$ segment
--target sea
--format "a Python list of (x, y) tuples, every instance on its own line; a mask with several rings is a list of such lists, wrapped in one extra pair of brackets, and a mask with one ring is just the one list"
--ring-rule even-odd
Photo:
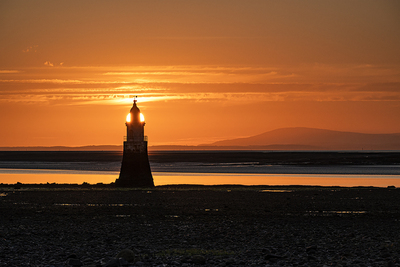
[[(344, 186), (348, 187), (363, 186), (386, 187), (391, 186), (400, 187), (400, 164), (392, 164), (356, 165), (352, 164), (312, 165), (261, 164), (247, 160), (243, 162), (150, 162), (155, 186), (180, 184), (191, 185), (260, 185), (287, 186), (294, 185), (317, 186)], [(97, 161), (93, 162), (81, 161), (55, 162), (34, 160), (8, 161), (3, 158), (0, 162), (0, 184), (13, 184), (17, 183), (30, 184), (45, 184), (49, 183), (68, 184), (80, 184), (84, 183), (95, 184), (108, 184), (113, 182), (118, 178), (121, 162), (113, 160)]]

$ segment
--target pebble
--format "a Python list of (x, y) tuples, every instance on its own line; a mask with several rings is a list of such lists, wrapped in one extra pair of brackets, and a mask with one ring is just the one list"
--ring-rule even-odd
[(128, 262), (133, 262), (135, 258), (135, 254), (132, 250), (128, 249), (125, 249), (121, 251), (117, 254), (116, 258), (122, 258)]
[(200, 255), (194, 255), (192, 258), (192, 262), (197, 265), (204, 265), (206, 262), (206, 260), (204, 256)]
[(67, 265), (72, 266), (82, 266), (83, 264), (79, 259), (73, 258), (69, 258), (67, 261)]

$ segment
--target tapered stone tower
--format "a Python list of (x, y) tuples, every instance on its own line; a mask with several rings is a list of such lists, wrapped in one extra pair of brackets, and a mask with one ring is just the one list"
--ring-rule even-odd
[(126, 140), (124, 141), (123, 156), (119, 178), (115, 180), (115, 185), (119, 187), (154, 187), (154, 183), (149, 163), (147, 147), (147, 136), (144, 136), (144, 124), (145, 126), (144, 118), (136, 104), (137, 100), (135, 99), (132, 107), (126, 119), (127, 133)]

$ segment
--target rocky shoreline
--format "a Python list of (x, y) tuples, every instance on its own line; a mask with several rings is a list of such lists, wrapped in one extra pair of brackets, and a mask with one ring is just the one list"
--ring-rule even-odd
[(400, 189), (389, 188), (291, 187), (198, 186), (165, 186), (150, 189), (72, 188), (40, 188), (18, 189), (4, 188), (0, 193), (0, 266), (225, 266), (400, 266)]

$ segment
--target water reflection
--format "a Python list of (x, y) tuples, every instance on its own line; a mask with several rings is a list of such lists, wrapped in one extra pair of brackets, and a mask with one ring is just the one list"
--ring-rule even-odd
[(303, 185), (326, 186), (369, 186), (386, 187), (392, 185), (398, 187), (400, 186), (400, 175), (358, 175), (336, 174), (255, 174), (233, 173), (153, 173), (154, 181), (156, 185), (181, 184), (192, 184), (215, 185), (221, 184), (232, 185), (236, 184), (241, 185)]
[(218, 212), (220, 210), (218, 209), (205, 209), (203, 210), (207, 212), (214, 211)]
[(56, 203), (52, 205), (59, 206), (81, 206), (98, 207), (105, 207), (103, 206), (110, 207), (115, 207), (132, 206), (140, 206), (137, 204), (100, 204), (94, 203), (96, 204), (90, 203), (85, 204), (75, 203)]
[(166, 218), (178, 218), (181, 216), (175, 215), (165, 215)]
[(269, 189), (265, 189), (267, 190), (262, 190), (259, 192), (293, 192), (293, 190), (279, 190)]
[[(304, 185), (327, 186), (373, 186), (382, 187), (393, 186), (400, 187), (400, 175), (381, 175), (359, 174), (355, 175), (347, 174), (263, 174), (241, 173), (197, 173), (153, 172), (153, 176), (155, 185), (184, 184), (221, 185), (219, 184), (232, 185), (236, 184), (241, 185)], [(28, 170), (0, 169), (0, 182), (6, 184), (14, 184), (18, 182), (25, 184), (56, 183), (61, 184), (81, 184), (84, 182), (91, 184), (103, 183), (108, 184), (115, 181), (118, 176), (118, 172), (69, 171), (63, 170)], [(146, 192), (151, 194), (151, 191)]]
[(365, 214), (368, 212), (366, 211), (361, 211), (348, 210), (344, 211), (308, 211), (307, 210), (306, 215), (311, 216), (336, 216), (353, 215), (360, 215)]

